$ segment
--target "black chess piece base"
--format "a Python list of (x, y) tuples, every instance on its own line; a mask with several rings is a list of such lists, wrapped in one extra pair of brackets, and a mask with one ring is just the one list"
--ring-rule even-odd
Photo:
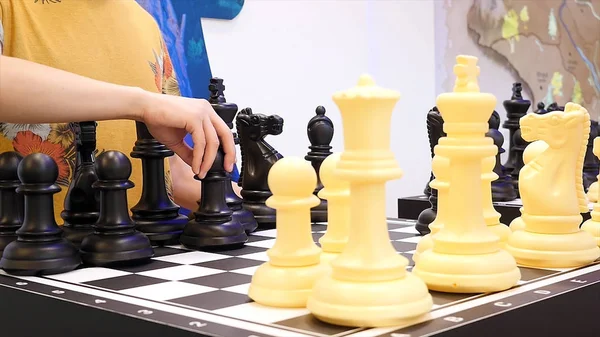
[(108, 266), (118, 264), (134, 264), (147, 262), (154, 256), (154, 252), (147, 237), (143, 233), (136, 231), (129, 231), (123, 234), (99, 235), (96, 233), (86, 237), (83, 241), (80, 249), (82, 259), (85, 264), (97, 266)]
[(276, 210), (267, 206), (265, 203), (268, 198), (272, 195), (269, 191), (254, 191), (242, 190), (243, 207), (252, 213), (258, 224), (258, 228), (263, 229), (272, 229), (276, 227)]
[(437, 214), (432, 208), (428, 208), (424, 210), (419, 214), (415, 228), (421, 235), (425, 235), (430, 234), (431, 230), (430, 232), (429, 226), (436, 218)]
[(200, 223), (193, 219), (187, 224), (180, 238), (181, 244), (190, 249), (204, 250), (229, 249), (243, 246), (247, 242), (248, 238), (244, 229), (240, 224), (232, 218), (230, 221), (223, 223), (221, 221), (213, 223), (204, 222)]
[(137, 230), (145, 234), (153, 245), (162, 246), (166, 244), (176, 243), (183, 231), (183, 229), (189, 220), (186, 216), (180, 214), (176, 217), (171, 219), (162, 219), (155, 221), (149, 219), (141, 220), (134, 220), (136, 225)]
[[(81, 264), (81, 260), (76, 248), (69, 242), (65, 239), (43, 242), (38, 242), (14, 241), (5, 248), (3, 256), (0, 262), (0, 267), (10, 274), (21, 276), (48, 275), (68, 272), (75, 269)], [(39, 256), (42, 251), (44, 256)]]
[(326, 223), (328, 219), (327, 206), (327, 200), (324, 200), (322, 198), (320, 204), (311, 209), (311, 222), (314, 223)]
[(63, 233), (63, 237), (66, 239), (78, 248), (79, 248), (84, 238), (94, 232), (92, 225), (98, 218), (98, 213), (81, 212), (83, 213), (71, 213), (71, 215), (81, 220), (88, 220), (84, 224), (80, 224), (66, 223), (62, 226)]
[(492, 188), (492, 198), (494, 202), (502, 202), (515, 200), (517, 198), (517, 194), (515, 190), (510, 176), (508, 176), (504, 179), (500, 178), (492, 183), (491, 190)]
[(258, 224), (253, 214), (249, 211), (243, 208), (241, 208), (236, 210), (232, 210), (233, 212), (232, 216), (233, 220), (239, 222), (242, 226), (247, 234), (254, 232), (258, 228)]
[(9, 244), (17, 239), (17, 234), (16, 236), (15, 231), (9, 231), (5, 232), (0, 232), (0, 259), (3, 255), (3, 253), (5, 249), (8, 245)]

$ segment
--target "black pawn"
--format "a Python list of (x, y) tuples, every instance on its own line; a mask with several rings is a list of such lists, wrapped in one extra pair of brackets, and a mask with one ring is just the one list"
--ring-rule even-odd
[(537, 109), (534, 112), (541, 115), (545, 114), (549, 112), (550, 111), (546, 110), (545, 105), (543, 102), (539, 102), (537, 105)]
[(108, 151), (99, 155), (96, 160), (95, 167), (98, 179), (93, 185), (100, 192), (100, 214), (98, 220), (94, 225), (94, 233), (84, 238), (80, 248), (82, 259), (85, 264), (96, 266), (106, 266), (114, 264), (124, 264), (142, 262), (150, 259), (154, 254), (150, 241), (144, 234), (136, 230), (134, 221), (130, 218), (128, 210), (127, 191), (135, 185), (129, 179), (132, 171), (131, 162), (123, 153), (116, 151)]
[(164, 163), (166, 158), (174, 155), (174, 152), (156, 140), (151, 134), (144, 123), (136, 122), (137, 139), (130, 157), (141, 159), (143, 180), (141, 197), (137, 204), (131, 208), (132, 217), (137, 229), (146, 235), (153, 244), (161, 245), (170, 242), (176, 242), (187, 222), (187, 217), (179, 213), (180, 207), (169, 198), (166, 187)]
[(599, 173), (600, 169), (600, 162), (593, 152), (593, 147), (594, 139), (598, 137), (599, 130), (597, 121), (591, 121), (590, 132), (588, 142), (584, 159), (583, 170), (583, 180), (584, 190), (587, 192), (591, 184), (597, 181), (597, 177)]
[(200, 201), (198, 210), (193, 213), (193, 218), (186, 225), (180, 238), (180, 242), (186, 247), (193, 249), (204, 250), (224, 249), (243, 245), (248, 239), (244, 228), (238, 220), (233, 218), (233, 211), (228, 207), (225, 197), (225, 184), (231, 184), (224, 168), (224, 153), (221, 147), (219, 147), (215, 160), (204, 179), (195, 178), (201, 180), (201, 192), (202, 197)]
[(54, 213), (53, 195), (62, 189), (55, 183), (58, 176), (58, 168), (56, 162), (48, 155), (41, 153), (35, 153), (29, 155), (22, 160), (18, 167), (18, 174), (21, 184), (15, 191), (23, 194), (25, 206), (23, 224), (16, 232), (17, 240), (10, 243), (5, 249), (0, 263), (0, 267), (8, 273), (18, 275), (44, 275), (64, 273), (75, 269), (82, 263), (76, 247), (63, 237), (63, 231), (56, 223)]
[(505, 201), (511, 201), (516, 199), (517, 195), (513, 185), (511, 177), (507, 175), (503, 166), (501, 163), (501, 154), (506, 151), (502, 148), (504, 142), (504, 138), (502, 134), (499, 130), (500, 124), (500, 115), (494, 110), (488, 122), (489, 126), (489, 130), (486, 136), (492, 138), (493, 141), (498, 150), (496, 157), (496, 162), (493, 171), (499, 177), (491, 183), (492, 195), (492, 199), (494, 202)]
[[(427, 126), (430, 148), (432, 159), (434, 156), (434, 148), (438, 143), (440, 138), (447, 136), (443, 130), (444, 121), (437, 107), (433, 107), (427, 114)], [(429, 225), (434, 221), (437, 216), (437, 198), (438, 194), (436, 189), (429, 188), (429, 200), (431, 206), (423, 211), (419, 214), (415, 228), (422, 236), (430, 233)], [(434, 178), (433, 172), (431, 172), (429, 182), (431, 182)], [(426, 185), (429, 187), (429, 183)]]
[(563, 106), (559, 106), (557, 102), (554, 102), (547, 106), (547, 112), (560, 111), (564, 111), (565, 107)]
[(17, 239), (16, 231), (22, 226), (23, 220), (24, 205), (23, 194), (15, 192), (20, 183), (18, 176), (18, 167), (23, 158), (19, 153), (11, 151), (0, 154), (0, 257), (2, 257), (4, 249), (8, 244)]
[(519, 197), (518, 184), (519, 174), (521, 169), (524, 165), (523, 160), (523, 153), (526, 147), (529, 143), (521, 137), (520, 123), (520, 118), (526, 115), (531, 103), (531, 102), (522, 98), (522, 84), (517, 82), (513, 84), (512, 92), (512, 96), (510, 100), (505, 100), (503, 104), (507, 114), (507, 120), (504, 122), (503, 127), (509, 130), (509, 142), (508, 159), (504, 166), (507, 174), (511, 176), (513, 187)]
[[(318, 196), (318, 192), (323, 188), (319, 173), (322, 162), (332, 153), (330, 144), (333, 138), (334, 132), (334, 126), (331, 120), (325, 115), (326, 109), (322, 106), (316, 107), (316, 116), (312, 117), (309, 122), (307, 128), (307, 134), (311, 144), (309, 147), (310, 150), (305, 157), (305, 160), (310, 161), (317, 174), (317, 185), (313, 193)], [(311, 221), (314, 223), (320, 223), (327, 222), (327, 201), (320, 198), (320, 204), (311, 209)]]
[(76, 158), (76, 167), (73, 178), (66, 195), (64, 203), (64, 209), (61, 213), (61, 217), (64, 221), (63, 227), (64, 237), (76, 246), (79, 247), (84, 237), (92, 233), (93, 229), (92, 225), (97, 221), (99, 214), (99, 204), (98, 193), (91, 185), (98, 179), (94, 168), (96, 144), (96, 129), (97, 123), (93, 121), (73, 123), (77, 151)]
[[(257, 230), (258, 224), (252, 213), (243, 207), (243, 200), (233, 191), (231, 176), (230, 172), (225, 172), (227, 179), (225, 186), (225, 197), (227, 206), (233, 211), (232, 218), (238, 221), (244, 228), (247, 234)], [(210, 96), (209, 101), (216, 112), (227, 125), (231, 129), (233, 129), (233, 121), (238, 110), (238, 106), (234, 103), (228, 103), (224, 96), (225, 87), (223, 84), (223, 79), (217, 78), (211, 78), (209, 86)], [(239, 139), (236, 133), (233, 133), (235, 145), (239, 144)]]

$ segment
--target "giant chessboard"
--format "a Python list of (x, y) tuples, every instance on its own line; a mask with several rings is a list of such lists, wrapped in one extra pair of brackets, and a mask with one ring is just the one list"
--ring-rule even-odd
[[(53, 327), (60, 329), (61, 324), (50, 324), (52, 315), (63, 318), (63, 329), (74, 328), (71, 320), (115, 320), (86, 323), (90, 330), (69, 334), (64, 330), (55, 332), (63, 336), (94, 336), (93, 331), (101, 331), (103, 326), (123, 333), (118, 336), (128, 337), (139, 336), (132, 331), (142, 331), (144, 324), (148, 325), (152, 336), (176, 337), (183, 336), (262, 337), (272, 336), (297, 337), (310, 336), (318, 337), (335, 336), (370, 337), (383, 336), (392, 337), (427, 336), (458, 331), (492, 317), (503, 317), (512, 311), (542, 303), (548, 308), (554, 298), (568, 299), (580, 290), (590, 289), (597, 298), (600, 293), (600, 262), (581, 268), (564, 270), (521, 268), (522, 279), (517, 286), (507, 291), (490, 294), (447, 294), (432, 292), (435, 307), (428, 316), (410, 326), (371, 329), (334, 326), (318, 321), (305, 309), (276, 309), (259, 305), (248, 298), (247, 293), (252, 276), (257, 267), (267, 260), (266, 251), (274, 244), (276, 229), (253, 232), (244, 248), (220, 252), (204, 252), (188, 250), (180, 246), (155, 247), (155, 256), (149, 264), (134, 267), (102, 268), (83, 267), (69, 273), (40, 277), (14, 277), (0, 271), (0, 336), (33, 336), (33, 334), (3, 334), (10, 323), (24, 327), (31, 321), (48, 333), (44, 336), (60, 336), (49, 331)], [(413, 269), (412, 255), (420, 238), (415, 230), (413, 220), (388, 219), (389, 233), (393, 246), (410, 261), (407, 270)], [(26, 317), (16, 316), (8, 320), (7, 315), (19, 306), (24, 307), (30, 302)], [(313, 237), (316, 243), (325, 232), (326, 224), (313, 225)], [(600, 301), (596, 300), (595, 308), (582, 308), (581, 302), (573, 303), (572, 310), (593, 310), (597, 316)], [(485, 336), (495, 336), (494, 331), (500, 332), (487, 325)], [(555, 301), (555, 311), (564, 306)], [(160, 335), (158, 331), (168, 331), (168, 335)], [(525, 316), (526, 322), (535, 318)], [(23, 323), (14, 322), (21, 317)], [(108, 319), (102, 313), (110, 313)]]

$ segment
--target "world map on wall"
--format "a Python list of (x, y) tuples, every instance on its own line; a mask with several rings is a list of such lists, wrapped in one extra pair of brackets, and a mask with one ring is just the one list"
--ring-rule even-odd
[[(516, 75), (528, 90), (534, 103), (542, 102), (547, 106), (553, 102), (563, 105), (569, 102), (575, 102), (597, 113), (600, 108), (600, 0), (476, 0), (471, 2), (466, 15), (466, 22), (469, 35), (486, 56), (493, 58)], [(446, 9), (452, 11), (451, 6)]]

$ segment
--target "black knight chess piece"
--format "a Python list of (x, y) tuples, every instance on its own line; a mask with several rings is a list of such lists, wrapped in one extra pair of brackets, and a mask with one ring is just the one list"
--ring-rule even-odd
[(95, 171), (96, 129), (97, 124), (94, 120), (85, 122), (71, 123), (75, 136), (75, 145), (77, 150), (76, 157), (76, 166), (75, 171), (64, 201), (64, 209), (61, 213), (61, 217), (64, 221), (63, 227), (64, 237), (77, 247), (79, 247), (84, 237), (92, 233), (93, 229), (92, 225), (97, 221), (99, 214), (99, 203), (98, 194), (96, 190), (92, 188), (92, 184), (98, 179)]
[(244, 207), (253, 213), (260, 228), (274, 228), (276, 223), (275, 209), (266, 206), (265, 202), (272, 195), (268, 185), (268, 174), (272, 166), (283, 156), (263, 139), (268, 135), (280, 135), (283, 130), (283, 119), (277, 115), (266, 115), (252, 112), (251, 108), (241, 109), (236, 118), (236, 126), (240, 139), (240, 149), (242, 161), (240, 176), (238, 183), (242, 188), (241, 193)]
[[(434, 156), (434, 148), (438, 143), (440, 138), (447, 136), (443, 130), (444, 121), (436, 106), (434, 107), (428, 112), (426, 120), (431, 154), (432, 159)], [(431, 207), (424, 210), (418, 216), (415, 228), (422, 236), (430, 233), (429, 225), (434, 221), (437, 215), (437, 198), (438, 194), (436, 189), (429, 188), (430, 193), (429, 196), (429, 200)], [(431, 172), (430, 179), (427, 185), (429, 187), (429, 182), (433, 181), (434, 177), (433, 172)]]
[(0, 267), (10, 274), (29, 276), (36, 275), (44, 275), (64, 273), (76, 269), (81, 263), (81, 259), (76, 247), (63, 237), (63, 231), (55, 221), (53, 195), (60, 192), (61, 188), (56, 183), (59, 173), (57, 163), (48, 155), (41, 153), (34, 153), (23, 158), (18, 167), (18, 176), (21, 183), (16, 192), (24, 195), (24, 216), (22, 226), (16, 231), (17, 239), (9, 244), (5, 249), (0, 263)]
[[(230, 172), (225, 172), (227, 179), (224, 185), (225, 191), (225, 197), (227, 205), (233, 212), (232, 217), (242, 225), (247, 233), (251, 233), (257, 229), (258, 225), (256, 220), (251, 212), (243, 207), (243, 200), (233, 191), (231, 176)], [(233, 121), (238, 110), (238, 106), (234, 103), (227, 102), (224, 96), (225, 87), (221, 78), (211, 78), (209, 87), (210, 95), (209, 101), (216, 112), (227, 125), (231, 129), (233, 129)], [(237, 133), (233, 133), (235, 145), (239, 144), (239, 139)]]
[[(325, 115), (326, 109), (322, 106), (316, 107), (316, 116), (312, 117), (309, 122), (307, 128), (307, 134), (311, 144), (309, 147), (310, 150), (305, 157), (305, 160), (310, 161), (317, 174), (317, 185), (313, 193), (318, 196), (318, 193), (323, 187), (319, 174), (320, 168), (322, 163), (328, 156), (332, 154), (330, 145), (334, 134), (334, 126), (332, 121)], [(320, 199), (320, 204), (311, 209), (311, 221), (314, 223), (320, 223), (327, 222), (327, 200)]]
[(529, 143), (521, 137), (520, 123), (520, 118), (526, 115), (531, 103), (531, 102), (522, 98), (522, 84), (517, 82), (513, 84), (512, 92), (512, 96), (510, 100), (505, 100), (503, 104), (507, 114), (507, 120), (503, 123), (503, 127), (509, 130), (509, 143), (508, 158), (504, 166), (505, 166), (506, 174), (510, 174), (515, 192), (517, 193), (517, 197), (519, 196), (518, 183), (520, 170), (524, 165), (523, 158), (523, 153), (526, 147)]
[(135, 223), (137, 230), (145, 234), (153, 244), (161, 245), (170, 242), (176, 242), (188, 220), (185, 216), (179, 213), (180, 207), (174, 203), (168, 195), (165, 178), (165, 158), (173, 156), (174, 152), (156, 140), (151, 134), (144, 123), (136, 122), (137, 139), (130, 157), (141, 159), (143, 181), (141, 197), (137, 204), (131, 208), (132, 218)]
[(588, 142), (584, 159), (583, 170), (583, 183), (585, 192), (587, 193), (591, 184), (597, 181), (597, 177), (599, 173), (600, 169), (600, 162), (593, 152), (593, 147), (594, 139), (598, 137), (599, 130), (598, 123), (599, 122), (591, 120), (590, 131)]
[(4, 250), (8, 244), (17, 239), (16, 231), (22, 226), (23, 220), (24, 205), (23, 194), (16, 192), (16, 188), (20, 185), (18, 174), (18, 167), (23, 158), (19, 153), (12, 151), (0, 154), (0, 259)]
[(131, 218), (128, 211), (127, 190), (135, 185), (129, 180), (132, 170), (131, 162), (123, 153), (116, 151), (106, 151), (98, 156), (95, 163), (95, 167), (98, 179), (92, 186), (100, 192), (100, 211), (98, 220), (93, 226), (94, 232), (86, 237), (82, 241), (80, 250), (83, 262), (88, 265), (97, 266), (109, 266), (115, 264), (123, 264), (142, 263), (148, 261), (154, 254), (150, 241), (147, 236), (135, 229), (136, 224)]
[(504, 138), (502, 134), (499, 130), (500, 124), (500, 117), (497, 111), (494, 110), (488, 122), (489, 126), (489, 130), (486, 136), (491, 138), (494, 142), (494, 144), (498, 149), (496, 156), (496, 161), (493, 172), (498, 175), (497, 179), (493, 181), (491, 186), (492, 192), (492, 199), (494, 202), (503, 201), (510, 201), (515, 200), (517, 196), (512, 183), (512, 178), (506, 174), (505, 170), (501, 162), (501, 154), (505, 152), (503, 148)]

